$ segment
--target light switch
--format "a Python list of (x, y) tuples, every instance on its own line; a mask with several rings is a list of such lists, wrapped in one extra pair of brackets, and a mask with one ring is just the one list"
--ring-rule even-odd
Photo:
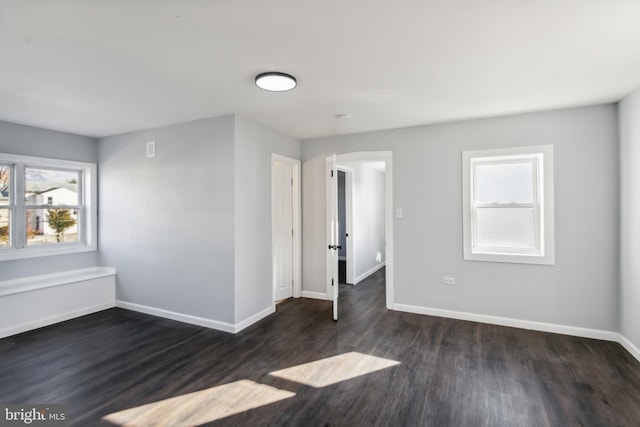
[(403, 209), (401, 208), (396, 208), (396, 218), (402, 218), (403, 216)]
[(146, 144), (146, 157), (149, 158), (155, 158), (156, 151), (155, 146), (155, 141), (147, 141)]

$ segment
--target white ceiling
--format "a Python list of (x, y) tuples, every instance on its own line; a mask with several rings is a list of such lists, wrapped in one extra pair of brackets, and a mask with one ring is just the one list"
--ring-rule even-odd
[[(97, 137), (237, 112), (294, 137), (304, 138), (617, 101), (640, 85), (640, 0), (279, 0), (82, 0), (0, 0), (0, 120), (9, 121)], [(253, 86), (254, 75), (271, 69), (295, 74), (300, 85), (292, 92), (270, 94)], [(352, 115), (351, 119), (336, 119), (342, 112)]]

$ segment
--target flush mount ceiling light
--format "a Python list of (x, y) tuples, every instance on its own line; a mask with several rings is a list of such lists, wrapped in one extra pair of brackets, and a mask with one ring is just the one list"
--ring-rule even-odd
[(255, 84), (260, 88), (268, 91), (279, 92), (288, 91), (296, 87), (297, 83), (296, 79), (292, 76), (288, 74), (280, 72), (266, 72), (260, 74), (255, 77)]

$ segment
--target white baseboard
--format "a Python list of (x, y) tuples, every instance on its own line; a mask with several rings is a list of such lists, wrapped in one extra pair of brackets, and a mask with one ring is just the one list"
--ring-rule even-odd
[(275, 307), (270, 307), (244, 320), (234, 324), (172, 311), (157, 308), (128, 302), (120, 300), (116, 300), (116, 306), (122, 308), (129, 310), (187, 323), (205, 327), (225, 332), (233, 333), (237, 333), (267, 316), (275, 312)]
[(205, 327), (231, 333), (235, 333), (235, 325), (228, 323), (214, 320), (161, 309), (148, 306), (117, 300), (116, 302), (116, 306), (125, 309), (152, 315)]
[(621, 334), (619, 334), (619, 343), (633, 356), (639, 361), (640, 361), (640, 349), (637, 347), (630, 341), (624, 336)]
[(563, 325), (532, 321), (462, 312), (401, 304), (393, 304), (393, 310), (426, 315), (470, 321), (524, 329), (568, 335), (573, 336), (618, 342), (636, 359), (640, 362), (640, 349), (620, 333), (609, 331), (585, 328)]
[(425, 307), (400, 304), (394, 304), (393, 309), (398, 311), (464, 320), (497, 325), (539, 331), (555, 333), (617, 342), (620, 342), (620, 334), (615, 332), (562, 325), (532, 321), (485, 315)]
[(113, 302), (107, 302), (76, 310), (58, 314), (33, 321), (11, 326), (6, 328), (0, 329), (0, 338), (4, 338), (13, 335), (25, 332), (57, 323), (62, 322), (86, 315), (102, 311), (114, 307)]
[(266, 317), (274, 313), (275, 311), (275, 306), (272, 306), (242, 321), (235, 324), (234, 327), (234, 333), (240, 332), (242, 330), (257, 322)]
[(362, 281), (377, 271), (386, 266), (386, 261), (375, 266), (369, 270), (362, 274), (356, 277), (353, 284), (355, 285)]
[(308, 298), (324, 300), (328, 300), (327, 295), (326, 293), (307, 291), (303, 290), (301, 294), (302, 298)]

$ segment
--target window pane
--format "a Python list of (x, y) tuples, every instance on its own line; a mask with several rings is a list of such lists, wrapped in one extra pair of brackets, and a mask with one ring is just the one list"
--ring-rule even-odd
[(482, 246), (527, 249), (534, 248), (534, 210), (531, 208), (479, 208), (477, 211), (477, 245)]
[(78, 184), (80, 177), (78, 172), (72, 171), (64, 171), (30, 168), (25, 168), (25, 174), (26, 178), (25, 187), (26, 192), (25, 197), (25, 203), (28, 205), (42, 205), (46, 204), (55, 205), (79, 205)]
[(9, 209), (3, 208), (1, 207), (10, 205), (11, 169), (9, 165), (0, 165), (0, 247), (8, 247), (10, 244), (10, 230), (9, 217), (10, 213)]
[(10, 180), (11, 176), (11, 170), (10, 166), (6, 165), (0, 165), (0, 206), (5, 205), (9, 205), (10, 199), (10, 190), (11, 184)]
[(533, 162), (515, 162), (513, 163), (491, 164), (478, 164), (475, 168), (475, 180), (476, 178), (475, 199), (476, 203), (534, 203)]
[(45, 244), (52, 244), (64, 242), (78, 242), (78, 211), (71, 209), (27, 209), (27, 242), (29, 246)]
[(4, 209), (0, 208), (0, 247), (8, 247), (10, 243), (9, 238), (10, 234), (9, 233), (10, 230), (9, 225), (9, 209)]

